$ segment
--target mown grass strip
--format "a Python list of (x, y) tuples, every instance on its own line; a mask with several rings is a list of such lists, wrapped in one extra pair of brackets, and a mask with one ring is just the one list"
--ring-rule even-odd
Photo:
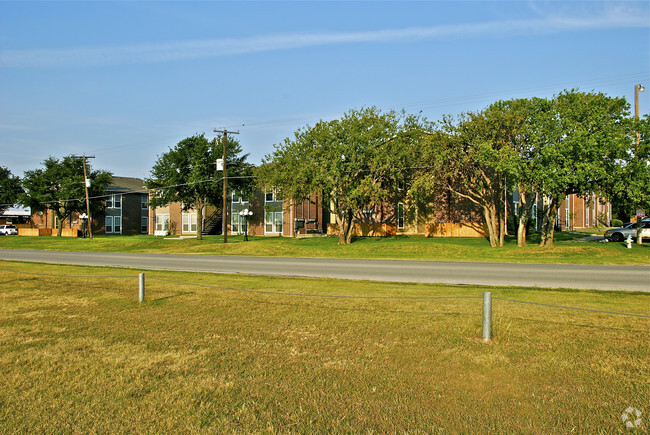
[(99, 236), (92, 239), (59, 238), (55, 237), (0, 237), (0, 249), (27, 249), (138, 253), (267, 256), (320, 258), (369, 258), (384, 259), (505, 262), (596, 264), (633, 264), (650, 265), (650, 244), (636, 245), (627, 250), (624, 243), (579, 242), (572, 240), (579, 235), (572, 233), (558, 233), (556, 246), (552, 248), (541, 248), (534, 244), (518, 249), (513, 238), (508, 238), (506, 245), (500, 248), (491, 248), (485, 239), (435, 238), (425, 238), (421, 236), (405, 236), (382, 238), (358, 238), (350, 245), (345, 246), (337, 245), (338, 238), (324, 237), (295, 239), (284, 237), (250, 237), (250, 242), (243, 242), (242, 236), (230, 236), (227, 245), (220, 236), (207, 236), (201, 241), (193, 239), (169, 239), (152, 236)]
[[(620, 415), (629, 405), (644, 410), (649, 402), (648, 319), (493, 301), (494, 340), (484, 345), (481, 338), (481, 287), (344, 281), (328, 279), (272, 278), (147, 271), (147, 301), (137, 304), (137, 272), (85, 267), (38, 265), (38, 272), (55, 276), (42, 277), (21, 273), (34, 271), (34, 265), (0, 261), (0, 427), (10, 432), (213, 432), (378, 433), (411, 431), (416, 433), (553, 432), (611, 433), (625, 430)], [(507, 288), (491, 288), (493, 297), (650, 315), (650, 294), (634, 293)], [(373, 297), (379, 298), (308, 298), (301, 294)], [(104, 276), (135, 273), (133, 279)], [(404, 299), (412, 296), (443, 299)]]

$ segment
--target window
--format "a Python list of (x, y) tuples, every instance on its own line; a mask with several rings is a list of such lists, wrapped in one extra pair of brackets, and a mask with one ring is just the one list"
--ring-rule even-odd
[(149, 199), (148, 194), (142, 194), (141, 197), (141, 209), (145, 210), (148, 209), (148, 201)]
[(197, 229), (197, 213), (182, 213), (182, 233), (196, 233)]
[(243, 231), (243, 217), (241, 216), (237, 213), (233, 212), (231, 215), (231, 233), (234, 234), (241, 234)]
[(282, 234), (283, 220), (283, 213), (281, 212), (274, 212), (274, 218), (275, 232)]
[(282, 233), (283, 223), (283, 211), (276, 212), (270, 211), (265, 211), (265, 233), (273, 234), (276, 233)]
[(169, 214), (160, 214), (156, 215), (156, 230), (158, 231), (169, 230), (170, 226), (170, 219)]
[(282, 201), (281, 195), (274, 190), (273, 191), (265, 193), (265, 202), (271, 202)]
[(405, 213), (404, 204), (400, 202), (399, 204), (398, 202), (397, 213), (397, 228), (403, 230), (405, 225), (404, 220)]
[(232, 194), (232, 203), (241, 204), (247, 204), (249, 201), (243, 198), (233, 191)]
[(265, 233), (272, 233), (273, 231), (273, 212), (265, 212)]
[(121, 217), (117, 216), (105, 216), (105, 234), (121, 234)]
[(148, 232), (148, 217), (141, 217), (141, 233), (143, 234), (147, 234)]
[(121, 205), (122, 195), (120, 194), (116, 194), (114, 195), (109, 195), (106, 200), (106, 208), (108, 208), (121, 209)]
[(54, 218), (54, 229), (59, 229), (59, 219), (56, 215)]

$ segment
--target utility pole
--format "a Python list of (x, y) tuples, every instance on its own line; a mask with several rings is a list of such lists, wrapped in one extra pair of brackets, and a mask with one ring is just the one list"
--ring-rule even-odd
[(222, 226), (223, 230), (224, 244), (227, 243), (227, 180), (226, 161), (227, 155), (226, 151), (227, 137), (228, 134), (239, 134), (239, 131), (228, 131), (227, 129), (219, 130), (215, 128), (213, 132), (223, 134), (223, 209)]
[[(645, 91), (645, 87), (641, 84), (637, 84), (634, 88), (634, 99), (635, 121), (639, 121), (639, 92)], [(637, 232), (636, 242), (639, 246), (643, 243), (642, 230), (642, 215), (637, 211)], [(636, 151), (637, 153), (640, 145), (640, 132), (637, 128), (636, 137)]]
[(82, 159), (84, 175), (85, 196), (86, 208), (86, 213), (88, 217), (88, 224), (89, 238), (92, 239), (92, 231), (91, 218), (89, 206), (89, 197), (88, 193), (89, 181), (87, 177), (86, 164), (86, 158), (95, 158), (95, 156), (87, 156), (84, 154), (81, 156), (73, 156), (73, 157)]

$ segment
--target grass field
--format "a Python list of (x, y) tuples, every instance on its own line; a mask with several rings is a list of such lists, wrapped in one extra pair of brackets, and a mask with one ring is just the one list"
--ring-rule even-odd
[(647, 431), (650, 418), (649, 318), (564, 309), (502, 300), (506, 299), (650, 316), (650, 294), (635, 293), (505, 288), (493, 288), (494, 339), (488, 343), (481, 342), (481, 287), (234, 276), (146, 271), (146, 302), (137, 304), (137, 271), (116, 269), (39, 265), (35, 276), (33, 265), (0, 261), (0, 432), (5, 433), (397, 433), (626, 433), (620, 414), (631, 405), (643, 411), (644, 421), (638, 431)]
[(436, 238), (425, 238), (421, 236), (405, 236), (382, 238), (358, 238), (349, 246), (337, 245), (338, 239), (333, 237), (304, 238), (298, 239), (283, 237), (251, 237), (249, 242), (244, 243), (242, 236), (229, 236), (228, 243), (224, 245), (222, 236), (209, 236), (202, 240), (157, 238), (153, 236), (101, 236), (89, 239), (46, 237), (0, 237), (0, 248), (115, 252), (220, 255), (241, 255), (328, 258), (368, 258), (422, 260), (557, 263), (606, 264), (650, 264), (650, 242), (627, 250), (624, 243), (575, 242), (574, 237), (584, 237), (584, 234), (558, 232), (556, 246), (552, 248), (539, 248), (533, 236), (528, 247), (518, 248), (514, 239), (509, 238), (506, 246), (492, 249), (486, 239)]

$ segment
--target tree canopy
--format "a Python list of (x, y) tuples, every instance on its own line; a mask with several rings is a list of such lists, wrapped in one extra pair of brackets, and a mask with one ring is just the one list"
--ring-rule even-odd
[[(201, 216), (197, 223), (197, 238), (202, 240), (202, 224), (205, 205), (211, 204), (217, 207), (221, 207), (223, 192), (222, 180), (216, 170), (216, 160), (222, 157), (222, 145), (219, 138), (209, 142), (204, 134), (198, 134), (182, 140), (173, 148), (159, 157), (150, 171), (151, 177), (146, 180), (147, 188), (155, 190), (150, 199), (151, 206), (161, 206), (176, 201), (182, 202), (185, 210), (194, 208)], [(248, 192), (251, 181), (250, 176), (252, 172), (251, 165), (246, 162), (248, 154), (242, 154), (242, 148), (237, 140), (228, 137), (226, 145), (228, 186), (244, 194)]]
[[(22, 204), (31, 208), (32, 212), (51, 210), (60, 222), (57, 235), (60, 236), (63, 226), (63, 222), (71, 217), (73, 213), (81, 213), (85, 211), (85, 187), (83, 161), (81, 157), (73, 156), (67, 156), (60, 160), (51, 156), (43, 162), (43, 168), (24, 172), (23, 185), (25, 191), (20, 200)], [(91, 216), (103, 210), (104, 206), (102, 201), (98, 199), (106, 195), (106, 189), (112, 181), (112, 173), (102, 170), (92, 170), (87, 166), (87, 177), (90, 182), (88, 192), (89, 198), (96, 198), (90, 201)]]
[(278, 189), (286, 199), (302, 200), (317, 192), (324, 208), (337, 216), (341, 244), (350, 244), (352, 236), (356, 212), (366, 207), (389, 199), (399, 180), (401, 168), (405, 166), (405, 152), (402, 121), (399, 115), (394, 112), (383, 113), (373, 107), (348, 111), (340, 120), (321, 121), (312, 127), (308, 126), (295, 132), (294, 137), (285, 139), (283, 143), (275, 146), (275, 152), (266, 156), (257, 173), (261, 187)]
[(561, 93), (552, 100), (545, 102), (543, 109), (535, 112), (534, 129), (532, 133), (533, 149), (533, 169), (531, 176), (535, 187), (545, 200), (541, 245), (546, 246), (552, 245), (555, 223), (561, 202), (567, 195), (574, 194), (586, 196), (594, 192), (605, 196), (611, 193), (619, 170), (620, 160), (630, 146), (629, 125), (629, 106), (625, 99), (609, 97), (601, 93), (586, 93), (573, 90)]
[(20, 196), (23, 192), (20, 179), (19, 177), (12, 175), (11, 171), (5, 167), (0, 167), (0, 212), (18, 203)]

